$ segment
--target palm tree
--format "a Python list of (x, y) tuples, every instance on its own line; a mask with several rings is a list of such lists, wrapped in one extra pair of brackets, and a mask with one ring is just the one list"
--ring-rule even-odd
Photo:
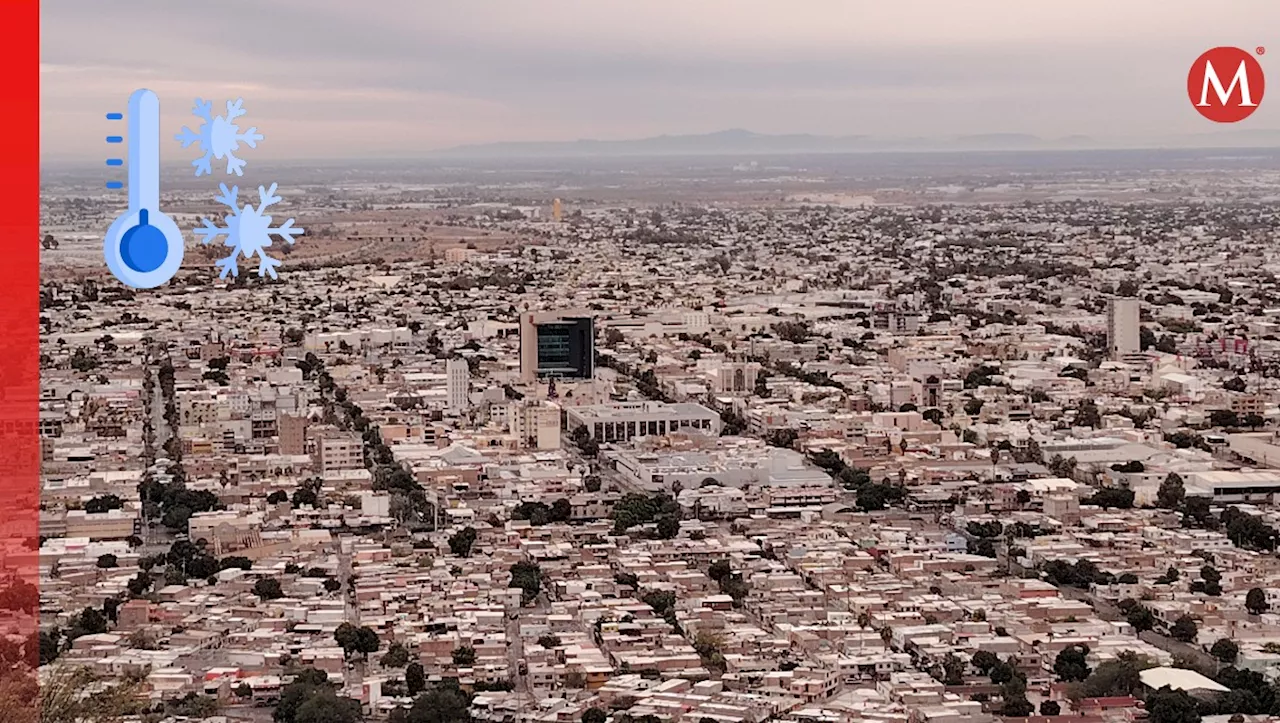
[(886, 651), (890, 649), (893, 635), (892, 628), (888, 625), (885, 625), (880, 628), (880, 635)]

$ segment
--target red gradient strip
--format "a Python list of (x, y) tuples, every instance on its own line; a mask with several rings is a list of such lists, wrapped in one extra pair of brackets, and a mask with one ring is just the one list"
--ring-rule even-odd
[(0, 0), (0, 65), (4, 70), (0, 107), (0, 125), (6, 145), (0, 155), (0, 240), (4, 252), (0, 259), (0, 636), (21, 647), (26, 666), (0, 658), (0, 720), (25, 721), (39, 711), (32, 678), (22, 668), (38, 664), (38, 568), (40, 444), (38, 429), (39, 370), (39, 4), (38, 0)]

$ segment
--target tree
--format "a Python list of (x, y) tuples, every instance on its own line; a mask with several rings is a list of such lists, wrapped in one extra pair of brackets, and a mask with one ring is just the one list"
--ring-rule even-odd
[(1126, 621), (1133, 627), (1135, 631), (1141, 633), (1153, 629), (1155, 625), (1155, 617), (1153, 612), (1145, 606), (1139, 604), (1134, 606), (1126, 615)]
[(522, 589), (522, 603), (527, 604), (537, 597), (541, 589), (541, 568), (535, 563), (521, 561), (512, 565), (509, 571), (511, 575), (510, 587), (518, 587)]
[(1239, 419), (1237, 413), (1230, 410), (1211, 410), (1209, 420), (1211, 425), (1215, 427), (1235, 427), (1239, 426)]
[(108, 512), (112, 510), (121, 509), (124, 507), (124, 501), (119, 496), (112, 494), (105, 495), (94, 497), (84, 504), (84, 510), (86, 513), (95, 514)]
[(470, 667), (474, 665), (476, 660), (476, 652), (474, 648), (467, 646), (461, 646), (456, 648), (452, 652), (452, 659), (455, 666), (462, 667)]
[(581, 717), (581, 723), (605, 723), (608, 719), (608, 714), (602, 709), (593, 707), (584, 711)]
[(407, 648), (402, 644), (397, 642), (390, 645), (387, 652), (382, 658), (380, 662), (383, 667), (394, 668), (398, 668), (406, 666), (410, 660), (410, 654)]
[(467, 695), (457, 687), (456, 682), (452, 685), (438, 684), (416, 700), (408, 715), (408, 723), (465, 723), (471, 720), (469, 710), (470, 702)]
[(1157, 507), (1172, 510), (1180, 508), (1185, 498), (1185, 490), (1182, 478), (1176, 473), (1170, 472), (1161, 483), (1157, 492)]
[(1175, 691), (1168, 686), (1164, 686), (1158, 690), (1150, 692), (1146, 697), (1145, 705), (1150, 723), (1200, 723), (1201, 717), (1198, 711), (1197, 701), (1184, 691), (1179, 690)]
[(1214, 643), (1210, 650), (1211, 655), (1223, 663), (1229, 665), (1234, 663), (1239, 653), (1239, 646), (1231, 640), (1226, 638), (1221, 638)]
[(1241, 393), (1245, 392), (1247, 388), (1246, 382), (1241, 377), (1237, 376), (1226, 381), (1222, 385), (1223, 389)]
[(1108, 509), (1113, 507), (1124, 509), (1129, 509), (1133, 507), (1135, 495), (1134, 490), (1111, 487), (1106, 487), (1099, 490), (1084, 502)]
[(282, 490), (277, 490), (268, 495), (266, 499), (268, 504), (275, 505), (289, 500), (289, 494)]
[(410, 696), (415, 696), (426, 688), (426, 678), (424, 669), (420, 662), (415, 661), (408, 664), (405, 673), (405, 680), (407, 689)]
[(989, 675), (992, 669), (1001, 662), (997, 655), (987, 650), (979, 650), (973, 654), (970, 661), (974, 668), (984, 675)]
[(303, 706), (313, 697), (325, 691), (332, 693), (333, 689), (325, 672), (311, 667), (299, 672), (290, 683), (284, 686), (281, 690), (277, 706), (272, 716), (276, 723), (299, 723), (298, 714)]
[(1142, 687), (1140, 672), (1156, 665), (1151, 660), (1130, 651), (1123, 651), (1114, 659), (1101, 663), (1087, 679), (1080, 685), (1079, 692), (1082, 697), (1103, 697), (1131, 695)]
[(268, 601), (278, 599), (284, 596), (279, 580), (272, 578), (261, 578), (254, 584), (253, 591), (261, 600)]
[(298, 707), (293, 723), (358, 723), (364, 719), (360, 701), (340, 696), (331, 688), (326, 687), (317, 690)]
[[(127, 679), (119, 681), (99, 681), (88, 668), (66, 665), (56, 665), (42, 677), (37, 693), (34, 684), (26, 692), (24, 701), (13, 701), (14, 690), (5, 690), (0, 705), (5, 723), (36, 723), (36, 716), (23, 720), (9, 713), (30, 710), (29, 701), (39, 700), (38, 719), (40, 723), (117, 723), (127, 717), (141, 712), (143, 707), (139, 683)], [(100, 683), (106, 684), (101, 690), (95, 690), (93, 695), (83, 695), (87, 688), (95, 687)]]
[(540, 636), (537, 641), (540, 646), (546, 649), (550, 649), (555, 648), (561, 645), (561, 639), (552, 634), (548, 633)]
[(1002, 708), (1001, 712), (1003, 716), (1024, 717), (1032, 715), (1036, 710), (1026, 697), (1026, 681), (1022, 674), (1015, 671), (1011, 678), (1001, 685)]
[(476, 531), (472, 528), (468, 526), (459, 531), (449, 538), (448, 543), (452, 554), (461, 557), (469, 557), (477, 535)]
[(1250, 589), (1246, 595), (1245, 606), (1249, 613), (1255, 615), (1259, 615), (1267, 611), (1270, 606), (1266, 599), (1266, 595), (1263, 589), (1255, 587)]
[(1083, 645), (1072, 645), (1059, 652), (1055, 660), (1054, 671), (1061, 682), (1077, 682), (1085, 680), (1089, 675), (1091, 671), (1087, 664), (1088, 647)]
[(116, 555), (108, 553), (99, 556), (95, 565), (100, 569), (112, 569), (118, 567), (118, 559)]
[(947, 654), (944, 658), (941, 665), (942, 671), (942, 682), (946, 685), (956, 686), (964, 684), (963, 677), (965, 666), (962, 660), (957, 656), (953, 654)]
[(1185, 643), (1190, 643), (1194, 641), (1198, 634), (1198, 627), (1193, 619), (1189, 616), (1183, 615), (1174, 623), (1170, 630), (1170, 635), (1175, 639)]
[(61, 647), (62, 633), (57, 627), (50, 630), (40, 630), (38, 634), (39, 664), (42, 666), (47, 665), (55, 661), (61, 653), (62, 649)]
[(1039, 711), (1041, 716), (1056, 716), (1061, 714), (1061, 707), (1058, 702), (1051, 700), (1046, 700), (1041, 703)]

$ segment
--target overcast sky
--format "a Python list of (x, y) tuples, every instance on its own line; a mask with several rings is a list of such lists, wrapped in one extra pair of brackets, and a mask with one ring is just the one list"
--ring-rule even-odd
[[(42, 151), (47, 157), (96, 159), (105, 153), (105, 111), (123, 110), (130, 91), (145, 86), (160, 94), (166, 134), (198, 120), (187, 115), (196, 96), (222, 102), (242, 95), (249, 114), (239, 121), (266, 134), (257, 156), (300, 159), (407, 155), (467, 143), (588, 138), (621, 139), (744, 128), (767, 133), (867, 134), (878, 136), (947, 136), (977, 133), (1029, 133), (1047, 137), (1082, 134), (1100, 138), (1157, 138), (1225, 130), (1195, 114), (1185, 94), (1186, 74), (1195, 57), (1214, 45), (1280, 45), (1280, 3), (1270, 0), (863, 0), (220, 0), (54, 0), (42, 4)], [(1238, 128), (1280, 129), (1279, 95), (1268, 102)], [(1275, 79), (1278, 65), (1264, 55), (1263, 68)]]

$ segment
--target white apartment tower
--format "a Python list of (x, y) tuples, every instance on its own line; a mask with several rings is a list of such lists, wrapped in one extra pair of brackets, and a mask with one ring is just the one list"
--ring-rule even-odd
[(1119, 359), (1140, 352), (1140, 311), (1139, 300), (1135, 298), (1114, 298), (1109, 300), (1107, 333), (1108, 347), (1114, 359)]
[(463, 412), (469, 409), (469, 392), (470, 376), (468, 362), (464, 359), (449, 359), (446, 367), (447, 377), (447, 407), (450, 412)]

